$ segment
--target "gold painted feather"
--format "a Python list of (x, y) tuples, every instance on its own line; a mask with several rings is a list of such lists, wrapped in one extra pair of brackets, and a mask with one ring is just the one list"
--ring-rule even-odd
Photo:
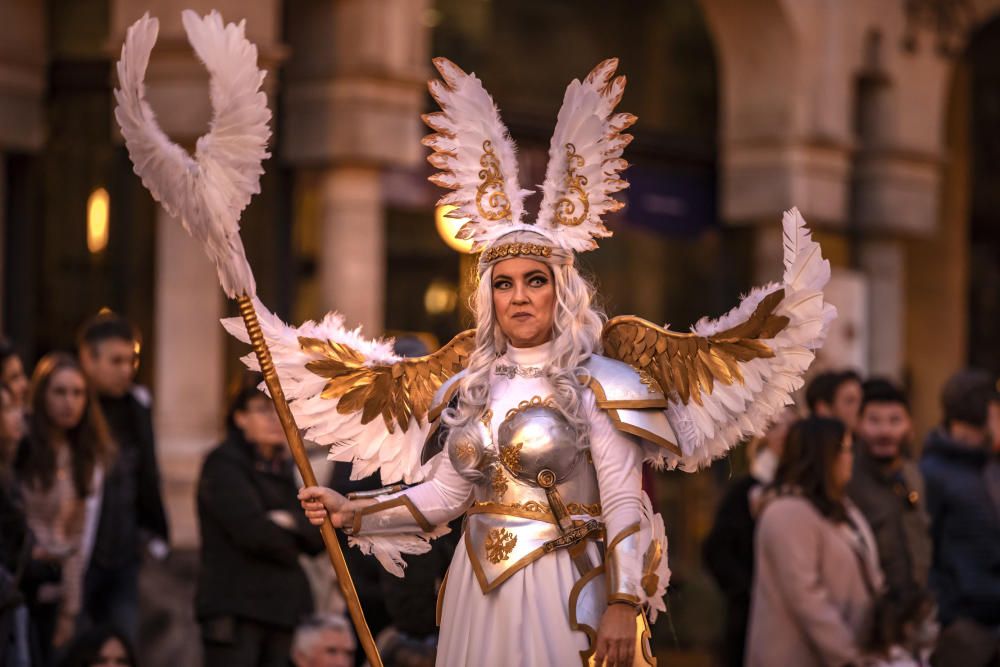
[(323, 357), (306, 363), (306, 369), (328, 380), (321, 395), (325, 399), (339, 399), (336, 410), (342, 414), (362, 412), (362, 424), (368, 424), (378, 416), (382, 417), (390, 433), (394, 433), (396, 424), (406, 433), (412, 416), (420, 423), (425, 419), (435, 392), (449, 378), (464, 369), (474, 346), (475, 330), (468, 330), (459, 334), (439, 350), (429, 355), (403, 359), (393, 364), (367, 366), (363, 355), (349, 346), (339, 343), (306, 337), (299, 337), (299, 344), (303, 350)]
[(731, 386), (734, 382), (743, 383), (743, 376), (739, 365), (753, 359), (774, 357), (774, 352), (763, 340), (773, 338), (788, 325), (790, 319), (773, 313), (786, 294), (780, 289), (767, 295), (745, 321), (724, 331), (705, 337), (692, 333), (674, 332), (634, 316), (618, 316), (605, 325), (602, 335), (604, 351), (607, 356), (629, 364), (642, 373), (648, 374), (668, 398), (676, 395), (686, 406), (691, 400), (702, 406), (702, 394), (711, 394), (716, 381)]

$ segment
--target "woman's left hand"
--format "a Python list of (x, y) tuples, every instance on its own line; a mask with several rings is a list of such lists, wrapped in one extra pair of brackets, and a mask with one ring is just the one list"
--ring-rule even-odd
[(52, 641), (54, 647), (60, 647), (68, 643), (73, 637), (75, 633), (75, 615), (61, 612), (58, 617)]
[(636, 620), (637, 610), (629, 604), (614, 603), (609, 605), (602, 618), (598, 630), (595, 655), (595, 664), (610, 667), (631, 667), (633, 663), (636, 638)]

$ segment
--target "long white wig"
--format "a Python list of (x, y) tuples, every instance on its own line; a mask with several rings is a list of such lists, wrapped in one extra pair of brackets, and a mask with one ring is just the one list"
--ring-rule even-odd
[[(557, 407), (575, 430), (581, 446), (588, 442), (590, 423), (584, 412), (583, 393), (589, 376), (581, 366), (591, 355), (601, 351), (600, 335), (607, 316), (594, 304), (595, 288), (575, 269), (572, 252), (555, 249), (549, 257), (529, 257), (549, 266), (553, 275), (555, 298), (552, 339), (553, 351), (550, 363), (543, 370), (554, 391), (553, 398)], [(471, 303), (477, 327), (474, 349), (458, 394), (458, 406), (443, 411), (443, 422), (450, 427), (449, 444), (456, 438), (475, 437), (475, 425), (489, 406), (491, 373), (495, 359), (504, 353), (509, 342), (501, 329), (493, 307), (492, 280), (493, 266), (503, 259), (479, 265), (479, 282)], [(521, 229), (497, 239), (496, 244), (525, 243), (555, 246), (550, 240), (536, 232)]]

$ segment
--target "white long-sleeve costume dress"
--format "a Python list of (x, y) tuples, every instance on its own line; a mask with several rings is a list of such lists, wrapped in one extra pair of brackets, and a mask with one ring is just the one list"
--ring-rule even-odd
[[(452, 562), (439, 598), (440, 628), (438, 665), (575, 665), (589, 651), (591, 639), (609, 599), (616, 598), (638, 603), (646, 598), (640, 582), (643, 568), (639, 528), (647, 511), (641, 488), (643, 449), (638, 438), (618, 429), (590, 389), (583, 390), (584, 411), (591, 421), (589, 441), (571, 443), (573, 449), (556, 454), (564, 461), (577, 455), (580, 461), (568, 477), (596, 476), (597, 498), (574, 496), (588, 484), (571, 478), (556, 484), (576, 527), (598, 519), (603, 525), (604, 545), (615, 544), (614, 575), (606, 578), (599, 541), (602, 532), (594, 532), (571, 548), (556, 548), (547, 553), (542, 544), (561, 535), (542, 489), (525, 482), (517, 455), (531, 456), (532, 440), (552, 447), (551, 433), (538, 434), (537, 423), (519, 431), (512, 443), (499, 432), (502, 424), (528, 407), (558, 415), (544, 404), (553, 392), (547, 379), (514, 372), (492, 374), (487, 438), (479, 461), (493, 461), (492, 467), (469, 465), (476, 456), (458, 451), (444, 451), (430, 480), (398, 493), (384, 495), (356, 514), (354, 540), (374, 539), (392, 542), (394, 530), (440, 526), (468, 511), (462, 543)], [(549, 360), (551, 343), (528, 349), (509, 348), (495, 363), (494, 369), (541, 369)], [(601, 362), (621, 366), (617, 371), (636, 377), (636, 385), (649, 394), (629, 366), (601, 358)], [(591, 563), (589, 573), (575, 561)], [(647, 563), (651, 573), (660, 563)], [(587, 552), (574, 558), (573, 550)]]

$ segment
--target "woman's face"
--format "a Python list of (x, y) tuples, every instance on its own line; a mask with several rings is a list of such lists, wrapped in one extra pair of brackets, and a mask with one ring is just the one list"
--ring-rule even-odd
[(249, 399), (244, 409), (235, 411), (233, 418), (236, 425), (243, 433), (245, 439), (261, 448), (265, 456), (274, 448), (284, 445), (286, 440), (282, 426), (272, 402), (262, 394)]
[(45, 404), (47, 416), (56, 427), (64, 431), (69, 430), (78, 426), (84, 414), (87, 403), (87, 390), (84, 378), (78, 370), (73, 368), (62, 368), (54, 372), (48, 384), (45, 395)]
[(12, 355), (4, 362), (3, 367), (0, 371), (0, 381), (9, 388), (13, 394), (16, 401), (23, 405), (26, 403), (29, 386), (29, 380), (24, 371), (23, 365), (19, 357)]
[(494, 311), (501, 330), (514, 347), (522, 348), (536, 346), (551, 340), (554, 318), (555, 288), (551, 269), (547, 264), (521, 256), (501, 261), (494, 265), (492, 275), (492, 290)]
[(849, 433), (844, 436), (839, 452), (834, 460), (832, 478), (835, 493), (840, 497), (843, 493), (851, 479), (853, 468), (853, 446), (852, 439)]
[(93, 667), (131, 667), (131, 663), (128, 657), (127, 651), (121, 641), (115, 637), (111, 637), (105, 641), (101, 648), (100, 652), (94, 661), (89, 664)]

